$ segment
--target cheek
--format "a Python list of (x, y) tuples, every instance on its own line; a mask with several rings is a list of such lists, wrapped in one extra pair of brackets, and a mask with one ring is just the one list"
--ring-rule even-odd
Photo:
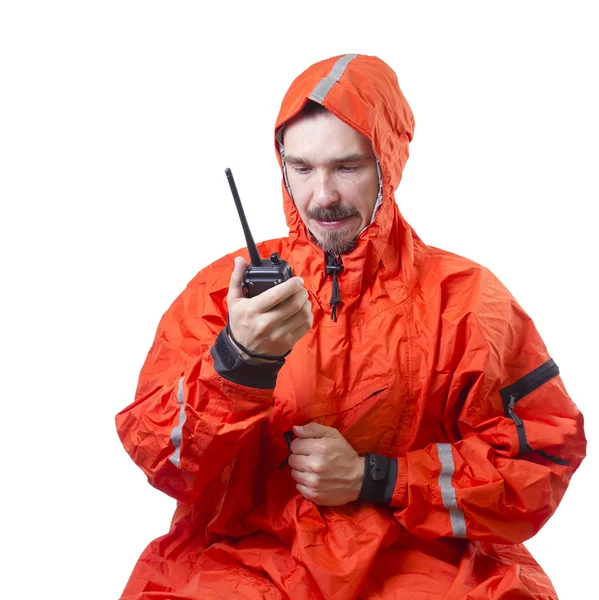
[(295, 192), (292, 187), (293, 196), (293, 200), (296, 207), (301, 216), (304, 220), (307, 216), (306, 212), (308, 208), (309, 202), (306, 197), (299, 193)]
[(378, 183), (374, 187), (371, 182), (363, 182), (357, 181), (355, 182), (349, 182), (342, 192), (342, 196), (357, 209), (362, 214), (368, 213), (368, 217), (369, 217), (375, 203), (378, 191)]
[(375, 178), (371, 177), (359, 183), (356, 188), (359, 192), (360, 211), (366, 213), (369, 219), (374, 207), (378, 193), (379, 188), (378, 175)]
[(294, 203), (296, 207), (302, 216), (304, 216), (309, 205), (310, 199), (310, 195), (305, 184), (303, 185), (299, 182), (288, 178), (291, 191)]

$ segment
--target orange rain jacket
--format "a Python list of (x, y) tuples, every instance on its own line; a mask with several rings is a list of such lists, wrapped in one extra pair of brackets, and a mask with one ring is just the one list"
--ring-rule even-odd
[[(235, 254), (228, 255), (200, 271), (164, 315), (141, 373), (135, 401), (117, 416), (118, 432), (128, 453), (146, 474), (151, 484), (178, 500), (170, 532), (150, 544), (139, 559), (123, 594), (122, 599), (262, 598), (325, 599), (381, 598), (424, 599), (557, 598), (550, 581), (520, 542), (532, 537), (554, 512), (585, 452), (582, 416), (568, 396), (556, 367), (532, 322), (503, 285), (487, 269), (467, 259), (424, 244), (401, 216), (394, 198), (408, 154), (415, 122), (392, 69), (374, 56), (348, 55), (316, 63), (293, 82), (283, 101), (276, 128), (291, 119), (310, 97), (369, 138), (382, 169), (383, 200), (373, 222), (362, 232), (353, 251), (342, 256), (344, 270), (338, 277), (341, 300), (336, 321), (331, 319), (332, 276), (325, 273), (325, 255), (313, 243), (283, 183), (282, 187), (289, 237), (259, 244), (261, 257), (277, 251), (305, 281), (315, 316), (312, 330), (298, 342), (278, 373), (252, 381), (252, 366), (246, 365), (242, 384), (215, 343), (227, 320), (226, 297)], [(321, 507), (301, 496), (287, 466), (280, 469), (289, 453), (285, 432), (312, 421), (337, 428), (359, 454), (375, 453), (394, 458), (395, 484), (389, 505), (353, 502), (339, 507)]]

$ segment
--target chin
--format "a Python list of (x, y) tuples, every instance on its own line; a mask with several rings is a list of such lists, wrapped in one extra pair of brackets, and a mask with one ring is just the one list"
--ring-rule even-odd
[(318, 238), (312, 233), (312, 241), (320, 248), (324, 251), (330, 254), (341, 254), (350, 252), (354, 248), (356, 241), (356, 237), (351, 237), (349, 229), (345, 228), (337, 231), (328, 231), (318, 237)]

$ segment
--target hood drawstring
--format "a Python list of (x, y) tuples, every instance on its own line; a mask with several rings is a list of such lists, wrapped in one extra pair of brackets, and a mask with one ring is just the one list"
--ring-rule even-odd
[(327, 262), (326, 269), (326, 275), (333, 275), (332, 294), (329, 306), (332, 308), (331, 320), (337, 321), (337, 304), (341, 303), (341, 299), (339, 293), (338, 275), (342, 273), (344, 269), (340, 255), (333, 255), (326, 253), (326, 258)]

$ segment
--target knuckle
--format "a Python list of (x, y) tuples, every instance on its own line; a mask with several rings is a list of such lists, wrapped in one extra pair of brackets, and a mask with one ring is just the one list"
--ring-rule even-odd
[[(327, 445), (324, 441), (318, 440), (315, 445), (315, 449), (317, 454), (321, 456), (325, 455), (327, 451)], [(319, 460), (322, 465), (322, 459), (319, 459)]]
[(312, 470), (314, 474), (313, 476), (318, 482), (320, 478), (320, 476), (324, 470), (324, 466), (321, 460), (315, 460), (312, 466)]

